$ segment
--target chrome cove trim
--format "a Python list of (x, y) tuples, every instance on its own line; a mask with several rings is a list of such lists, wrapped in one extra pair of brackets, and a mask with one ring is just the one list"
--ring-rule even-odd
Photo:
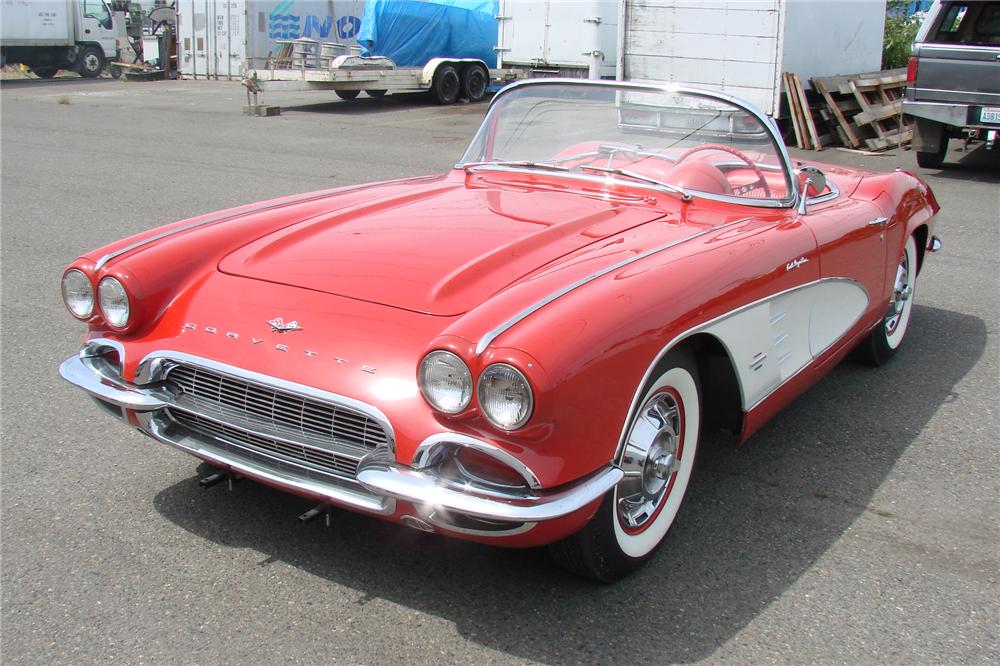
[(440, 454), (434, 454), (450, 444), (472, 448), (479, 452), (492, 457), (518, 472), (525, 480), (530, 488), (537, 491), (542, 487), (535, 474), (522, 462), (507, 452), (491, 444), (469, 436), (457, 433), (448, 432), (433, 435), (425, 439), (417, 448), (413, 456), (411, 464), (412, 469), (420, 470), (431, 467), (438, 463)]
[[(361, 510), (382, 515), (389, 515), (395, 512), (395, 501), (393, 497), (372, 496), (354, 491), (349, 488), (285, 473), (278, 469), (263, 466), (245, 458), (235, 458), (230, 453), (194, 436), (183, 434), (171, 434), (172, 422), (159, 413), (137, 413), (138, 428), (154, 439), (218, 466), (235, 471), (240, 474), (287, 490), (307, 493)], [(272, 460), (277, 464), (307, 470), (314, 474), (317, 470), (253, 450), (252, 455)], [(227, 440), (227, 444), (236, 448), (243, 448), (236, 444)], [(177, 430), (183, 432), (183, 427), (178, 426)]]
[(242, 216), (280, 208), (286, 206), (326, 198), (332, 195), (359, 189), (366, 185), (361, 185), (337, 191), (329, 191), (323, 194), (311, 193), (278, 203), (268, 203), (255, 205), (236, 212), (218, 213), (200, 221), (162, 232), (131, 244), (101, 257), (94, 266), (94, 270), (99, 270), (112, 260), (134, 250), (171, 236), (203, 226), (231, 219)]
[(715, 91), (689, 86), (669, 84), (665, 85), (616, 80), (608, 81), (581, 79), (553, 78), (517, 80), (504, 87), (492, 99), (487, 111), (487, 116), (497, 102), (507, 94), (522, 87), (543, 85), (560, 84), (576, 86), (599, 86), (623, 89), (671, 94), (678, 93), (699, 96), (724, 102), (742, 108), (755, 117), (767, 131), (786, 174), (787, 182), (792, 190), (792, 196), (782, 202), (781, 207), (796, 207), (801, 196), (795, 189), (791, 162), (786, 146), (777, 131), (777, 126), (770, 118), (747, 101), (735, 96)]
[[(635, 391), (629, 410), (623, 423), (618, 445), (612, 459), (612, 464), (618, 464), (624, 451), (628, 428), (638, 408), (644, 388), (651, 378), (652, 372), (666, 354), (686, 339), (709, 328), (726, 319), (747, 310), (761, 305), (784, 295), (826, 282), (836, 281), (852, 283), (862, 289), (870, 301), (870, 295), (862, 284), (852, 279), (851, 278), (822, 278), (796, 286), (744, 305), (684, 331), (670, 340), (657, 354), (647, 368)], [(837, 337), (828, 345), (815, 353), (810, 361), (774, 386), (762, 397), (749, 406), (743, 405), (743, 413), (751, 411), (763, 402), (779, 389), (812, 365), (815, 359), (827, 351), (843, 337)], [(735, 372), (740, 389), (741, 400), (746, 391), (739, 371)], [(730, 347), (724, 340), (719, 341), (731, 355)], [(847, 328), (848, 330), (856, 325), (863, 313)]]
[(744, 218), (710, 228), (681, 239), (659, 246), (625, 259), (576, 281), (529, 306), (485, 334), (478, 343), (475, 351), (476, 355), (481, 355), (496, 338), (535, 312), (561, 297), (597, 279), (631, 264), (700, 237), (752, 220), (752, 216)]
[(477, 529), (454, 524), (446, 513), (438, 509), (433, 509), (425, 506), (417, 508), (417, 512), (420, 516), (434, 527), (456, 533), (468, 535), (488, 537), (504, 537), (518, 535), (529, 531), (538, 525), (534, 522), (518, 523), (512, 523), (509, 528), (493, 530)]
[(166, 373), (172, 361), (193, 365), (241, 380), (292, 393), (304, 395), (316, 400), (336, 406), (346, 406), (363, 413), (377, 422), (383, 427), (389, 442), (390, 450), (395, 449), (395, 434), (390, 422), (383, 412), (371, 405), (346, 396), (247, 370), (201, 357), (175, 351), (159, 350), (149, 353), (140, 363), (136, 374), (137, 382), (142, 385), (160, 380)]
[(551, 491), (530, 496), (513, 495), (508, 499), (479, 496), (442, 486), (437, 477), (397, 464), (384, 455), (371, 454), (361, 461), (357, 476), (358, 481), (372, 492), (412, 503), (426, 511), (444, 511), (498, 522), (533, 523), (560, 518), (573, 513), (602, 497), (622, 479), (623, 473), (619, 467), (608, 466), (583, 479)]

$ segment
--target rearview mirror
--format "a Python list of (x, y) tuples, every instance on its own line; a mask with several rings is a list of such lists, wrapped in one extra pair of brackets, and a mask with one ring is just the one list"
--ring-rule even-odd
[[(818, 167), (804, 165), (799, 167), (796, 172), (799, 192), (805, 198), (810, 198), (818, 196), (823, 193), (827, 186), (826, 175)], [(806, 184), (808, 181), (808, 191), (806, 191)]]

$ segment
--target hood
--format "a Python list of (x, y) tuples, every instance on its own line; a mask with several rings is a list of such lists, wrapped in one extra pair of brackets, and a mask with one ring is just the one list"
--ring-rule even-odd
[(586, 196), (576, 193), (497, 185), (469, 186), (464, 182), (446, 181), (442, 184), (422, 185), (408, 194), (379, 199), (375, 191), (371, 203), (303, 220), (255, 240), (224, 257), (218, 268), (226, 274), (338, 295), (427, 314), (452, 316), (463, 314), (518, 279), (585, 246), (662, 216), (664, 212), (612, 199)]

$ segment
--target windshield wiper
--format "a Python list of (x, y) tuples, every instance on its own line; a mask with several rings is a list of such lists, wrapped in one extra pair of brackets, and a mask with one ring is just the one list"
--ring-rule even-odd
[(562, 165), (543, 162), (538, 162), (526, 160), (497, 160), (499, 161), (476, 162), (472, 162), (459, 165), (464, 169), (496, 166), (505, 167), (519, 167), (558, 171), (570, 171), (570, 168)]
[(618, 168), (611, 168), (589, 165), (577, 165), (574, 169), (585, 171), (589, 171), (621, 176), (652, 185), (672, 193), (680, 195), (682, 200), (686, 202), (691, 200), (692, 196), (686, 189), (651, 178), (645, 176), (629, 170)]

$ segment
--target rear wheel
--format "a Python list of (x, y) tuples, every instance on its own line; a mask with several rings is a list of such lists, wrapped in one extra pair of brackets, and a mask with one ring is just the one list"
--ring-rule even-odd
[(58, 68), (54, 66), (39, 66), (32, 68), (31, 72), (40, 78), (45, 79), (49, 79), (54, 77), (58, 70)]
[(940, 148), (936, 151), (932, 152), (920, 151), (915, 152), (918, 165), (923, 168), (939, 168), (943, 165), (947, 150), (947, 145), (948, 141), (945, 137), (941, 142)]
[(95, 47), (89, 46), (84, 48), (81, 54), (79, 62), (78, 71), (80, 75), (86, 78), (95, 78), (99, 76), (104, 66), (104, 59), (102, 53)]
[(454, 103), (458, 98), (460, 91), (460, 80), (457, 70), (452, 65), (440, 65), (434, 74), (431, 91), (435, 99), (439, 104), (446, 105)]
[(870, 333), (859, 349), (862, 360), (871, 365), (876, 366), (882, 365), (894, 355), (901, 344), (907, 330), (912, 307), (917, 265), (917, 252), (915, 239), (911, 236), (907, 241), (898, 263), (892, 291), (883, 320)]
[(485, 67), (479, 64), (473, 64), (466, 67), (463, 72), (462, 81), (462, 94), (472, 102), (478, 102), (484, 97), (489, 81), (489, 76)]
[(342, 100), (352, 100), (358, 97), (361, 91), (357, 90), (334, 90), (335, 94)]
[(365, 90), (365, 92), (368, 96), (376, 99), (381, 98), (385, 96), (387, 92), (386, 90)]
[(674, 522), (692, 474), (700, 431), (700, 390), (696, 365), (689, 355), (671, 351), (660, 366), (668, 368), (647, 389), (629, 427), (621, 464), (626, 476), (604, 499), (595, 517), (579, 532), (549, 547), (554, 559), (564, 567), (580, 575), (600, 582), (611, 583), (639, 568), (656, 550)]

